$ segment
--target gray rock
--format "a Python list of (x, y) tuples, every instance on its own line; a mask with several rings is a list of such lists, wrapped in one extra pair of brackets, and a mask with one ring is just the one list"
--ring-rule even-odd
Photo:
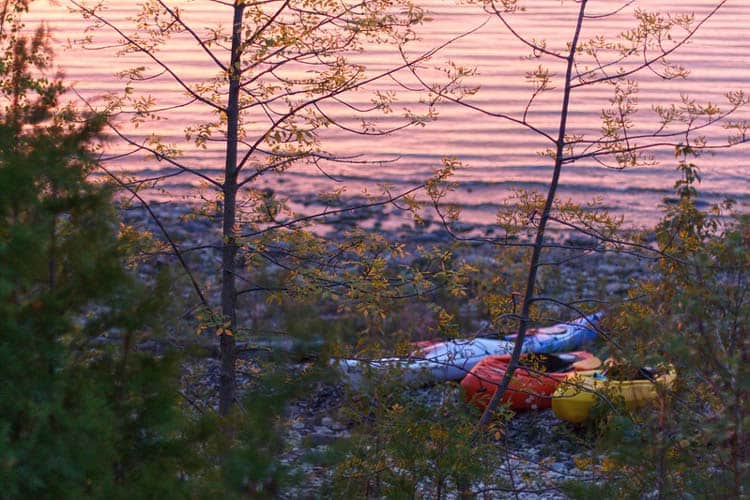
[(324, 427), (315, 426), (315, 431), (308, 435), (307, 438), (312, 446), (330, 445), (334, 443), (341, 438), (337, 434), (333, 433), (328, 429)]
[(330, 417), (328, 416), (324, 416), (321, 420), (320, 422), (322, 426), (329, 427), (327, 428), (332, 429), (335, 424), (334, 420)]

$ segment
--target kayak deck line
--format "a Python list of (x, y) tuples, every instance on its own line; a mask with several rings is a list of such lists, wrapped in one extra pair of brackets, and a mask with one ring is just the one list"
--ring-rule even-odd
[[(359, 385), (367, 371), (377, 371), (389, 369), (402, 369), (405, 382), (433, 383), (454, 380), (460, 380), (466, 376), (477, 363), (487, 356), (498, 355), (509, 355), (514, 348), (515, 335), (509, 335), (499, 339), (482, 337), (467, 339), (458, 339), (422, 345), (408, 356), (402, 357), (389, 357), (370, 360), (350, 359), (333, 360), (332, 365), (336, 366), (351, 385)], [(595, 328), (604, 314), (596, 313), (572, 321), (532, 330), (530, 334), (524, 341), (522, 348), (523, 353), (542, 353), (572, 351), (598, 338)]]

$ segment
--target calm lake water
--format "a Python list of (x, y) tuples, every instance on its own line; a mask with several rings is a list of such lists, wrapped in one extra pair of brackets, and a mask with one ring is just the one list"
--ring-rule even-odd
[[(440, 119), (426, 126), (376, 138), (327, 132), (325, 148), (338, 154), (394, 161), (376, 165), (331, 166), (326, 173), (339, 180), (338, 184), (315, 169), (293, 170), (263, 182), (300, 204), (301, 200), (320, 190), (346, 185), (352, 194), (365, 187), (374, 192), (377, 183), (391, 183), (396, 191), (421, 183), (440, 163), (441, 155), (456, 156), (467, 165), (456, 174), (461, 185), (454, 198), (462, 205), (467, 222), (490, 222), (497, 207), (515, 186), (545, 189), (551, 170), (550, 160), (537, 154), (549, 144), (519, 126), (458, 105), (444, 104), (438, 108)], [(529, 53), (501, 24), (474, 5), (458, 5), (450, 1), (426, 0), (423, 4), (432, 19), (419, 28), (420, 41), (410, 48), (410, 55), (445, 42), (462, 32), (479, 27), (475, 32), (456, 41), (431, 60), (437, 65), (450, 59), (478, 70), (471, 82), (481, 87), (467, 102), (476, 107), (520, 117), (532, 90), (523, 75), (541, 62), (521, 59)], [(634, 130), (647, 131), (654, 128), (653, 104), (678, 103), (682, 92), (701, 102), (723, 103), (725, 91), (737, 89), (750, 93), (750, 1), (730, 0), (686, 46), (670, 59), (691, 69), (689, 80), (664, 81), (647, 71), (640, 80), (639, 105), (643, 112)], [(565, 166), (560, 195), (583, 201), (597, 196), (615, 212), (626, 214), (631, 224), (652, 223), (658, 216), (665, 197), (671, 196), (676, 164), (671, 146), (655, 151), (659, 164), (627, 170), (608, 169), (589, 159)], [(65, 49), (67, 39), (81, 38), (86, 23), (67, 11), (63, 0), (57, 5), (38, 0), (32, 8), (32, 18), (49, 22), (58, 46), (58, 62), (64, 69), (68, 79), (80, 93), (90, 99), (123, 87), (113, 73), (139, 60), (132, 57), (116, 57), (111, 49), (96, 50)], [(731, 196), (750, 210), (750, 170), (747, 145), (696, 159), (704, 175), (699, 188), (707, 203)], [(549, 48), (562, 49), (572, 34), (577, 5), (574, 1), (526, 0), (527, 11), (507, 17), (529, 39), (546, 39)], [(211, 176), (220, 176), (221, 149), (195, 150), (184, 144), (184, 125), (205, 119), (207, 110), (188, 106), (167, 113), (167, 120), (146, 124), (134, 131), (141, 141), (153, 131), (182, 143), (185, 151), (182, 160)], [(687, 0), (679, 3), (653, 0), (636, 2), (617, 17), (587, 20), (582, 36), (611, 35), (633, 26), (632, 8), (694, 12), (698, 20), (707, 14), (715, 3), (710, 0)], [(605, 87), (577, 90), (572, 97), (571, 132), (597, 136), (601, 112), (612, 92)], [(215, 74), (215, 67), (184, 37), (162, 49), (161, 55), (192, 83)], [(231, 21), (230, 10), (212, 1), (180, 1), (184, 18), (199, 29)], [(560, 106), (559, 82), (556, 90), (534, 102), (528, 121), (554, 135)], [(165, 105), (178, 104), (183, 97), (166, 78), (155, 78), (140, 87)], [(377, 45), (360, 57), (375, 71), (399, 62), (395, 49)], [(118, 162), (117, 169), (148, 177), (169, 170), (164, 163), (131, 159)], [(134, 0), (107, 0), (109, 19), (127, 30), (126, 17), (133, 14)], [(604, 13), (623, 3), (611, 0), (589, 0), (590, 14)], [(175, 178), (162, 185), (184, 195), (195, 185), (188, 178)], [(398, 90), (397, 109), (418, 106), (416, 94)], [(327, 111), (354, 125), (357, 119), (340, 108), (328, 107)], [(356, 105), (367, 104), (372, 93), (362, 92), (345, 98)], [(719, 144), (727, 133), (719, 128), (704, 131), (707, 138)], [(96, 35), (99, 46), (111, 45), (116, 38), (105, 30)], [(397, 89), (391, 80), (372, 87), (368, 91)], [(403, 71), (398, 79), (413, 86), (415, 80)], [(123, 151), (123, 147), (112, 141), (111, 152)], [(552, 64), (551, 69), (560, 76), (561, 68)], [(426, 70), (426, 78), (437, 78), (435, 73)], [(750, 118), (747, 109), (737, 117)]]

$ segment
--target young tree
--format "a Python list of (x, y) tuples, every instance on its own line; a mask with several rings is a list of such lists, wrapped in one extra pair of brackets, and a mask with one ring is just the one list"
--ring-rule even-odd
[[(458, 102), (449, 95), (441, 96), (497, 120), (511, 123), (539, 137), (550, 145), (541, 155), (549, 159), (552, 172), (546, 195), (524, 192), (519, 194), (509, 211), (501, 211), (499, 217), (505, 233), (489, 242), (503, 246), (529, 247), (528, 268), (519, 311), (514, 310), (515, 301), (506, 301), (506, 314), (498, 317), (517, 321), (518, 332), (510, 366), (480, 421), (481, 426), (487, 425), (516, 368), (526, 334), (534, 319), (533, 308), (545, 304), (568, 308), (580, 315), (587, 302), (598, 303), (594, 298), (584, 297), (572, 303), (538, 295), (538, 275), (541, 267), (548, 264), (543, 257), (549, 247), (577, 252), (587, 249), (574, 245), (567, 246), (550, 241), (545, 235), (551, 225), (578, 232), (599, 242), (588, 250), (607, 247), (611, 250), (654, 253), (647, 245), (624, 241), (617, 233), (618, 221), (602, 212), (589, 210), (556, 200), (561, 174), (567, 165), (589, 161), (607, 168), (620, 169), (649, 165), (655, 161), (652, 150), (673, 150), (686, 144), (698, 151), (731, 146), (747, 142), (748, 122), (731, 118), (749, 100), (742, 91), (726, 92), (726, 107), (722, 108), (710, 102), (701, 104), (683, 93), (674, 103), (653, 105), (649, 113), (640, 109), (638, 99), (639, 81), (654, 75), (664, 81), (688, 78), (688, 71), (671, 60), (727, 2), (718, 1), (702, 15), (658, 13), (641, 9), (631, 1), (602, 5), (590, 0), (563, 3), (555, 8), (565, 12), (571, 20), (570, 35), (559, 47), (548, 43), (543, 33), (523, 33), (514, 28), (514, 16), (533, 15), (535, 6), (527, 6), (518, 0), (474, 1), (494, 17), (519, 41), (531, 50), (528, 60), (540, 63), (525, 75), (532, 88), (529, 99), (518, 113), (484, 107), (467, 99)], [(583, 125), (580, 130), (571, 123), (571, 114), (578, 105), (594, 99), (591, 94), (601, 88), (611, 95), (601, 114), (601, 132), (596, 136)], [(633, 27), (617, 34), (603, 33), (588, 37), (583, 33), (596, 33), (596, 23), (627, 15), (633, 15)], [(533, 111), (535, 103), (557, 99), (559, 123), (554, 128), (536, 120)], [(703, 134), (723, 127), (730, 130), (730, 136), (723, 142), (709, 144)], [(508, 238), (524, 228), (532, 228), (533, 243), (514, 242)], [(433, 198), (437, 207), (447, 192), (442, 189), (434, 189)], [(445, 225), (450, 231), (450, 217), (445, 216)]]
[[(281, 201), (271, 192), (254, 187), (259, 181), (297, 166), (316, 169), (326, 175), (327, 164), (348, 160), (329, 152), (319, 137), (325, 129), (336, 128), (345, 133), (377, 136), (411, 125), (420, 125), (434, 118), (434, 95), (428, 98), (422, 116), (406, 111), (399, 124), (386, 129), (369, 118), (374, 113), (390, 113), (394, 96), (387, 92), (374, 93), (370, 104), (363, 108), (348, 102), (352, 93), (429, 57), (429, 52), (385, 70), (370, 70), (356, 60), (365, 47), (383, 44), (404, 45), (414, 38), (413, 27), (422, 21), (423, 13), (417, 6), (406, 0), (368, 0), (363, 2), (284, 0), (265, 2), (208, 0), (202, 4), (224, 12), (230, 24), (201, 28), (201, 20), (191, 17), (191, 4), (172, 5), (162, 0), (148, 0), (136, 5), (133, 29), (122, 26), (108, 17), (106, 1), (91, 5), (73, 0), (71, 4), (94, 24), (106, 26), (120, 38), (121, 55), (142, 55), (143, 64), (120, 73), (127, 81), (125, 95), (111, 100), (108, 109), (111, 114), (132, 113), (134, 124), (167, 116), (169, 111), (189, 106), (206, 119), (201, 123), (189, 124), (184, 131), (186, 142), (178, 147), (154, 134), (142, 142), (127, 133), (114, 118), (108, 124), (125, 143), (170, 167), (156, 178), (122, 184), (135, 193), (136, 187), (175, 175), (192, 175), (211, 190), (210, 202), (221, 211), (221, 287), (219, 311), (199, 283), (193, 281), (207, 316), (219, 336), (221, 357), (220, 412), (226, 414), (236, 400), (235, 373), (235, 334), (243, 329), (237, 315), (239, 294), (261, 289), (252, 285), (238, 291), (237, 281), (249, 282), (245, 271), (253, 270), (254, 260), (270, 258), (260, 238), (280, 229), (287, 234), (316, 217), (288, 215)], [(179, 42), (191, 46), (215, 75), (197, 78), (168, 56), (168, 47)], [(147, 89), (156, 82), (167, 82), (185, 100), (160, 106)], [(189, 147), (199, 155), (214, 153), (223, 161), (223, 171), (217, 175), (203, 172), (194, 156), (184, 153)], [(337, 121), (334, 110), (338, 108), (362, 117), (362, 125), (352, 125), (350, 120)], [(379, 199), (365, 203), (371, 206), (409, 198), (385, 191)], [(347, 209), (328, 207), (319, 216), (336, 216)], [(454, 79), (440, 91), (449, 94), (458, 82)], [(298, 244), (311, 240), (298, 234), (290, 239)], [(283, 245), (281, 253), (289, 253), (289, 244)], [(310, 251), (293, 264), (306, 261)], [(319, 280), (335, 287), (335, 280)], [(313, 248), (325, 248), (320, 241)]]
[[(0, 367), (3, 381), (0, 399), (0, 480), (5, 498), (171, 495), (188, 490), (181, 474), (193, 472), (196, 461), (186, 436), (187, 422), (179, 411), (175, 360), (170, 355), (158, 359), (133, 350), (139, 338), (157, 332), (161, 303), (152, 299), (155, 289), (140, 282), (123, 266), (130, 242), (120, 236), (111, 200), (112, 192), (107, 186), (90, 182), (88, 176), (96, 166), (94, 144), (106, 123), (103, 114), (82, 114), (59, 102), (64, 89), (60, 76), (51, 74), (51, 51), (46, 27), (28, 33), (23, 23), (27, 2), (5, 0), (0, 21), (0, 181), (3, 191), (0, 201)], [(107, 335), (119, 340), (100, 345)]]

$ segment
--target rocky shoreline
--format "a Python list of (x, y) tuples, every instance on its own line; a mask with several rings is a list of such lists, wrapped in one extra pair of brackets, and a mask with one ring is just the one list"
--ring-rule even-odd
[[(517, 413), (508, 423), (502, 439), (496, 443), (497, 466), (494, 473), (498, 480), (511, 483), (512, 488), (500, 490), (489, 484), (480, 498), (516, 498), (528, 500), (547, 500), (567, 498), (561, 487), (568, 481), (593, 482), (601, 481), (600, 465), (592, 465), (592, 452), (585, 444), (587, 430), (559, 420), (550, 409)], [(310, 458), (324, 454), (337, 442), (351, 438), (356, 429), (340, 417), (340, 411), (346, 400), (345, 394), (346, 388), (342, 383), (321, 383), (307, 397), (295, 400), (288, 406), (281, 424), (286, 445), (281, 457), (281, 463), (293, 472), (303, 477), (302, 483), (284, 493), (282, 498), (319, 498), (316, 492), (329, 480), (332, 472), (329, 466), (318, 463)], [(206, 358), (184, 370), (190, 371), (191, 386), (182, 386), (186, 395), (216, 409), (215, 387), (218, 382), (219, 364), (215, 358)], [(413, 389), (411, 397), (432, 404), (439, 410), (446, 398), (462, 400), (460, 387), (453, 382)], [(242, 389), (251, 386), (251, 380), (245, 375), (239, 375), (238, 385)], [(240, 366), (252, 365), (253, 360), (244, 359), (239, 361)], [(473, 486), (476, 493), (483, 490), (482, 484)], [(195, 370), (204, 371), (201, 376), (196, 377)]]
[[(510, 422), (498, 447), (497, 477), (512, 480), (514, 491), (497, 490), (488, 487), (480, 496), (486, 498), (554, 499), (566, 497), (559, 488), (565, 481), (598, 481), (597, 467), (591, 466), (590, 450), (581, 447), (584, 438), (579, 430), (557, 419), (550, 410), (519, 413)], [(285, 498), (312, 498), (331, 472), (327, 467), (307, 461), (311, 453), (322, 453), (337, 441), (349, 438), (355, 429), (339, 418), (339, 409), (344, 403), (344, 387), (340, 383), (321, 382), (309, 396), (295, 401), (288, 406), (283, 425), (287, 445), (281, 462), (305, 477), (304, 485), (286, 493)], [(638, 255), (600, 253), (588, 240), (581, 241), (568, 236), (568, 245), (580, 245), (588, 255), (585, 259), (575, 259), (560, 269), (559, 287), (571, 290), (572, 295), (560, 299), (567, 300), (599, 290), (610, 299), (624, 296), (631, 280), (644, 277), (644, 260)], [(216, 393), (219, 376), (219, 363), (210, 347), (212, 339), (204, 339), (208, 346), (206, 357), (189, 359), (183, 366), (183, 395), (195, 409), (217, 408)], [(211, 247), (219, 236), (213, 221), (200, 217), (196, 218), (186, 217), (190, 208), (172, 204), (157, 204), (152, 209), (170, 230), (170, 236), (178, 245)], [(431, 230), (404, 226), (386, 231), (386, 236), (396, 241), (407, 241), (411, 244), (449, 245), (453, 240), (443, 229), (435, 227)], [(238, 363), (238, 385), (240, 391), (252, 385), (252, 377), (259, 369), (255, 350), (242, 351)], [(125, 222), (153, 233), (156, 239), (163, 239), (158, 226), (142, 208), (122, 211)], [(430, 387), (415, 389), (417, 397), (438, 402), (445, 398), (461, 398), (457, 384), (442, 384)], [(493, 257), (480, 247), (476, 246), (462, 256), (478, 264)], [(201, 253), (197, 265), (216, 266), (216, 252), (210, 249)], [(291, 370), (303, 369), (304, 365), (290, 366)], [(479, 230), (472, 226), (465, 233)], [(334, 232), (344, 226), (334, 226)]]
[[(496, 443), (497, 466), (495, 473), (497, 479), (512, 483), (512, 490), (488, 485), (478, 498), (516, 498), (528, 500), (549, 500), (567, 498), (560, 486), (569, 481), (594, 482), (601, 481), (600, 466), (592, 465), (591, 452), (584, 444), (587, 431), (557, 419), (551, 409), (518, 413), (509, 421), (502, 439)], [(302, 483), (285, 492), (281, 497), (290, 499), (319, 497), (316, 493), (329, 479), (332, 472), (329, 466), (315, 462), (310, 457), (324, 454), (338, 441), (349, 439), (356, 430), (341, 417), (340, 411), (346, 400), (346, 387), (341, 383), (319, 382), (308, 397), (294, 400), (287, 408), (282, 425), (286, 446), (281, 456), (281, 463), (293, 472), (303, 477)], [(183, 370), (192, 383), (183, 387), (184, 394), (193, 401), (200, 401), (201, 409), (219, 406), (215, 396), (219, 370), (218, 359), (206, 358), (186, 364)], [(447, 397), (456, 401), (462, 398), (460, 387), (453, 382), (411, 389), (414, 398), (440, 408)], [(241, 374), (238, 379), (239, 390), (251, 386), (250, 377)], [(238, 362), (241, 367), (253, 366), (253, 359), (242, 359)], [(473, 486), (475, 492), (483, 491), (483, 486), (479, 484)]]
[[(472, 486), (478, 497), (491, 498), (518, 498), (532, 500), (548, 500), (566, 498), (559, 486), (568, 481), (596, 481), (602, 479), (592, 467), (582, 468), (580, 464), (589, 463), (589, 450), (583, 450), (575, 445), (578, 430), (557, 419), (551, 409), (519, 413), (510, 420), (503, 437), (496, 445), (497, 465), (495, 472), (497, 479), (512, 483), (510, 488), (499, 490), (496, 486), (477, 484)], [(314, 452), (322, 453), (336, 440), (350, 437), (350, 429), (330, 416), (331, 410), (336, 406), (328, 401), (322, 408), (302, 402), (292, 406), (290, 417), (292, 423), (287, 434), (290, 450), (285, 458), (288, 464), (299, 468), (312, 482), (304, 488), (319, 486), (330, 471), (322, 467), (300, 461), (304, 442), (312, 443)], [(415, 390), (420, 393), (414, 397), (433, 401), (437, 408), (443, 398), (461, 399), (461, 390), (456, 384), (444, 384)], [(323, 386), (318, 394), (327, 394), (334, 402), (341, 387)], [(300, 498), (296, 492), (291, 492), (287, 498)]]

